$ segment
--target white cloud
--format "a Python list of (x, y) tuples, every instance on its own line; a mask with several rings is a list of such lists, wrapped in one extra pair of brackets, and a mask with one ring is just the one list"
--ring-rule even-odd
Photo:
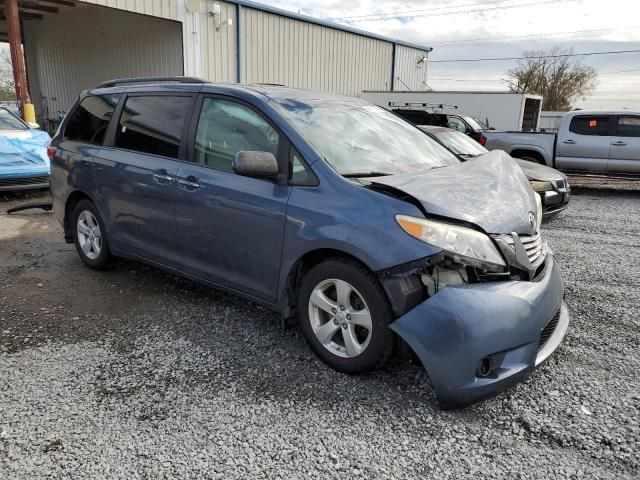
[[(303, 3), (292, 0), (273, 0), (265, 3), (292, 11), (326, 19), (336, 19), (351, 26), (396, 38), (432, 46), (434, 50), (430, 56), (429, 83), (434, 89), (473, 90), (492, 90), (505, 88), (500, 80), (516, 62), (436, 63), (432, 61), (443, 59), (476, 58), (519, 56), (526, 50), (544, 50), (556, 45), (572, 49), (576, 52), (640, 49), (640, 2), (633, 0), (506, 0), (441, 0), (436, 2), (383, 0), (355, 0), (348, 2), (337, 0), (310, 0)], [(598, 88), (593, 96), (577, 104), (584, 107), (620, 108), (624, 106), (640, 110), (640, 92), (637, 87), (640, 77), (637, 73), (629, 72), (612, 75), (601, 75)], [(594, 66), (600, 73), (640, 68), (640, 53), (584, 57), (583, 64)], [(395, 12), (384, 17), (353, 18), (359, 16)], [(520, 8), (506, 8), (515, 5), (527, 5)], [(458, 41), (457, 45), (442, 43)], [(459, 12), (454, 15), (444, 15), (451, 12)], [(510, 36), (523, 38), (501, 38)]]

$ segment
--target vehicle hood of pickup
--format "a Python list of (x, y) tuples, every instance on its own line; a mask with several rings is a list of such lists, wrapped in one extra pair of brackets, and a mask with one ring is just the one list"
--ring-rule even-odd
[(524, 235), (535, 234), (536, 224), (532, 227), (530, 223), (530, 214), (536, 215), (536, 204), (535, 195), (527, 179), (516, 162), (503, 151), (495, 150), (476, 158), (451, 166), (418, 173), (387, 176), (367, 179), (373, 184), (382, 185), (399, 190), (415, 198), (429, 214), (465, 221), (481, 227), (486, 233), (501, 234), (514, 232)]
[(516, 159), (517, 164), (521, 167), (527, 177), (531, 180), (552, 182), (555, 181), (560, 180), (564, 177), (559, 171), (547, 166), (538, 164), (531, 161)]

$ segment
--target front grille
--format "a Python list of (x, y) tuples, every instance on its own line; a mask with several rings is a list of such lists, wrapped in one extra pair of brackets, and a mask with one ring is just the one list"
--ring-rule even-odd
[(539, 351), (542, 349), (554, 332), (558, 324), (560, 317), (561, 310), (558, 310), (556, 314), (552, 318), (541, 331), (539, 339), (538, 350)]
[[(522, 235), (519, 237), (525, 249), (528, 257), (533, 267), (538, 268), (544, 261), (546, 254), (544, 243), (541, 235), (538, 233), (532, 236)], [(506, 236), (504, 241), (514, 249), (514, 239), (510, 236)]]
[(5, 187), (17, 187), (42, 184), (47, 184), (49, 180), (49, 176), (35, 176), (33, 177), (10, 178), (8, 179), (0, 179), (0, 188)]

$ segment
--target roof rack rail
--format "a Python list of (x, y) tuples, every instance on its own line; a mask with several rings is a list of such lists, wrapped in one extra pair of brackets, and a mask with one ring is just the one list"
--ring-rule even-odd
[(96, 88), (108, 88), (117, 86), (122, 84), (145, 83), (170, 82), (183, 83), (190, 83), (203, 84), (208, 82), (203, 79), (195, 77), (177, 76), (167, 76), (165, 77), (142, 77), (130, 78), (114, 79), (100, 83)]
[(427, 109), (458, 109), (457, 105), (441, 103), (434, 103), (412, 102), (388, 102), (389, 106), (395, 108), (408, 107), (416, 109), (422, 108)]

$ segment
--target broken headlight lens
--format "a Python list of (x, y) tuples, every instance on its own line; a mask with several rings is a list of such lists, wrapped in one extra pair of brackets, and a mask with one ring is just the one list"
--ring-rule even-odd
[[(396, 220), (402, 229), (410, 235), (430, 245), (441, 248), (449, 253), (451, 257), (461, 263), (470, 263), (475, 266), (487, 267), (493, 270), (497, 268), (501, 270), (506, 265), (501, 255), (493, 242), (487, 235), (472, 229), (442, 222), (402, 215), (396, 215)], [(465, 260), (471, 260), (471, 262), (465, 262)]]

